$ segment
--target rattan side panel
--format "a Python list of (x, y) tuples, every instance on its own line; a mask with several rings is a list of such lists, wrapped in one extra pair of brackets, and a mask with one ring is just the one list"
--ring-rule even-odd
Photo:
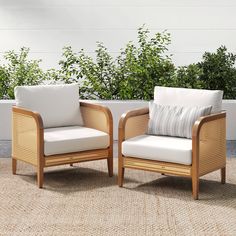
[(206, 122), (201, 128), (200, 134), (199, 155), (199, 174), (200, 176), (210, 172), (216, 170), (225, 166), (226, 162), (226, 123), (225, 118), (221, 118), (223, 119), (212, 120), (214, 121)]
[(105, 113), (101, 110), (92, 109), (88, 107), (82, 107), (81, 105), (81, 111), (84, 122), (84, 125), (89, 128), (93, 128), (104, 132), (109, 133), (109, 125), (108, 120)]
[(12, 133), (13, 137), (12, 142), (12, 156), (17, 159), (20, 160), (30, 163), (34, 165), (37, 165), (37, 128), (35, 120), (31, 117), (26, 115), (14, 112), (13, 111), (12, 122)]
[(125, 126), (125, 139), (127, 139), (140, 135), (145, 134), (147, 131), (148, 126), (149, 114), (145, 114), (145, 115), (136, 116), (128, 118), (128, 119)]

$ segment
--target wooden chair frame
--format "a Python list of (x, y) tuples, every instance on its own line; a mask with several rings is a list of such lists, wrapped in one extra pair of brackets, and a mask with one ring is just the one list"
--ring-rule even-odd
[(111, 112), (107, 107), (99, 105), (84, 102), (80, 102), (81, 111), (85, 127), (92, 128), (108, 133), (110, 138), (109, 148), (104, 149), (90, 150), (73, 153), (45, 156), (44, 153), (44, 130), (42, 118), (39, 113), (14, 106), (12, 109), (13, 114), (12, 117), (13, 121), (12, 122), (12, 169), (13, 174), (16, 174), (17, 164), (17, 160), (23, 161), (36, 167), (37, 171), (37, 183), (39, 188), (43, 188), (44, 176), (44, 168), (47, 167), (68, 164), (72, 165), (79, 162), (107, 159), (108, 171), (110, 177), (113, 176), (113, 120)]
[(188, 177), (192, 179), (192, 194), (194, 199), (198, 199), (199, 191), (199, 177), (216, 170), (221, 169), (221, 183), (225, 184), (226, 168), (226, 113), (222, 111), (221, 113), (209, 115), (198, 119), (195, 123), (192, 130), (192, 165), (186, 165), (171, 163), (132, 157), (122, 155), (122, 142), (130, 138), (146, 133), (149, 119), (149, 108), (144, 108), (140, 109), (136, 109), (123, 114), (120, 120), (119, 125), (118, 157), (118, 184), (121, 188), (123, 184), (125, 167), (134, 169), (158, 172), (164, 174), (178, 175), (179, 176)]

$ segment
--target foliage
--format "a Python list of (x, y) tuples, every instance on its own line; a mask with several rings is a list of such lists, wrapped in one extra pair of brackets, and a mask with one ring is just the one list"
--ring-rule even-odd
[(224, 91), (224, 99), (236, 99), (236, 70), (235, 65), (236, 59), (236, 55), (228, 52), (225, 46), (221, 46), (214, 52), (205, 52), (202, 61), (195, 64), (191, 64), (187, 66), (178, 67), (175, 72), (171, 86), (176, 87), (195, 88), (199, 89), (222, 90)]
[(84, 50), (80, 51), (78, 58), (78, 64), (80, 71), (80, 77), (84, 79), (82, 84), (81, 93), (81, 97), (88, 99), (143, 99), (150, 100), (153, 96), (154, 86), (159, 84), (168, 85), (170, 81), (171, 76), (174, 72), (175, 68), (169, 56), (166, 55), (167, 47), (170, 43), (170, 35), (166, 32), (154, 34), (156, 35), (149, 39), (149, 31), (142, 26), (138, 31), (138, 44), (131, 42), (128, 43), (125, 48), (120, 50), (120, 54), (115, 60), (110, 56), (106, 47), (101, 43), (97, 43), (96, 56), (95, 60), (87, 55), (86, 56)]
[(10, 99), (14, 98), (14, 87), (20, 85), (34, 85), (46, 83), (73, 83), (75, 82), (80, 84), (80, 96), (84, 99), (139, 99), (152, 100), (155, 85), (176, 87), (214, 89), (224, 90), (224, 98), (229, 99), (236, 99), (236, 55), (228, 52), (225, 46), (218, 48), (216, 52), (205, 52), (201, 61), (195, 64), (191, 64), (187, 66), (175, 67), (168, 53), (168, 46), (170, 43), (170, 36), (167, 32), (157, 33), (151, 38), (150, 33), (144, 26), (138, 29), (137, 43), (131, 41), (122, 49), (116, 59), (112, 57), (103, 43), (98, 42), (94, 57), (88, 56), (83, 49), (79, 52), (75, 53), (70, 46), (63, 48), (62, 58), (59, 62), (60, 69), (51, 69), (44, 71), (39, 66), (41, 60), (29, 60), (29, 48), (22, 47), (19, 52), (9, 51), (4, 54), (6, 64), (0, 63), (0, 99)]
[(95, 51), (96, 55), (96, 59), (94, 61), (91, 57), (87, 56), (83, 50), (80, 51), (78, 58), (78, 63), (80, 70), (80, 77), (84, 79), (82, 83), (81, 92), (81, 97), (88, 99), (119, 99), (119, 92), (120, 86), (119, 88), (120, 79), (118, 75), (118, 69), (113, 58), (109, 54), (107, 48), (101, 43), (97, 43), (97, 48)]
[(59, 62), (60, 69), (53, 69), (55, 68), (48, 69), (45, 73), (45, 80), (47, 84), (63, 83), (67, 84), (72, 83), (78, 83), (80, 76), (80, 69), (78, 65), (78, 58), (77, 54), (73, 51), (71, 46), (65, 46), (67, 47), (63, 47), (62, 58)]
[(8, 75), (4, 67), (5, 66), (0, 66), (0, 98), (3, 99), (8, 99), (12, 97), (8, 96), (8, 90), (10, 86), (9, 84), (10, 80), (8, 79)]
[(235, 65), (236, 59), (236, 55), (232, 53), (227, 52), (226, 46), (222, 46), (217, 49), (216, 53), (205, 52), (203, 56), (203, 60), (197, 64), (199, 68), (202, 72), (200, 76), (200, 79), (204, 85), (204, 88), (209, 89), (216, 89), (223, 90), (225, 99), (236, 99), (236, 70)]
[(175, 70), (174, 64), (172, 63), (171, 59), (167, 54), (167, 47), (170, 43), (170, 36), (167, 32), (160, 33), (156, 33), (153, 38), (149, 38), (149, 31), (142, 26), (138, 31), (138, 45), (136, 46), (133, 42), (129, 42), (126, 46), (121, 52), (117, 59), (118, 69), (120, 81), (119, 92), (119, 99), (142, 99), (149, 100), (153, 98), (153, 92), (156, 85), (164, 85), (168, 86), (170, 82), (171, 77)]
[(178, 67), (178, 69), (176, 69), (175, 76), (173, 77), (172, 86), (175, 87), (193, 88), (200, 89), (205, 87), (205, 86), (204, 82), (200, 79), (203, 74), (203, 71), (199, 67), (197, 64), (189, 64), (191, 65)]
[(7, 63), (0, 66), (0, 95), (2, 99), (14, 99), (14, 87), (21, 85), (33, 85), (40, 84), (44, 79), (44, 73), (39, 66), (40, 60), (28, 60), (29, 49), (25, 47), (21, 48), (19, 53), (13, 51), (9, 51), (5, 53), (4, 58)]

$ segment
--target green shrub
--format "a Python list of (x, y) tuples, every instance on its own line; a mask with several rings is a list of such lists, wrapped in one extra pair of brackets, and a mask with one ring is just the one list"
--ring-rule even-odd
[(54, 84), (59, 82), (68, 84), (71, 83), (78, 83), (78, 82), (80, 78), (80, 69), (78, 65), (78, 58), (77, 54), (73, 51), (71, 46), (67, 46), (62, 48), (62, 58), (58, 63), (60, 67), (59, 69), (53, 69), (55, 68), (48, 69), (45, 73), (44, 77), (48, 84)]
[(223, 90), (225, 99), (236, 99), (236, 70), (235, 65), (236, 59), (236, 55), (232, 53), (227, 52), (226, 46), (222, 46), (217, 49), (216, 53), (205, 52), (203, 56), (203, 60), (197, 64), (199, 68), (203, 71), (200, 76), (200, 79), (204, 85), (204, 88), (209, 89), (216, 89)]
[(19, 52), (11, 51), (4, 53), (5, 64), (0, 64), (0, 99), (14, 99), (14, 87), (18, 85), (35, 85), (43, 83), (56, 83), (59, 81), (65, 83), (79, 82), (80, 86), (80, 96), (84, 99), (140, 99), (149, 100), (153, 99), (154, 87), (158, 85), (163, 86), (208, 89), (218, 89), (223, 90), (225, 99), (236, 99), (236, 70), (235, 65), (236, 59), (236, 55), (228, 52), (225, 46), (218, 48), (216, 52), (205, 52), (201, 61), (195, 64), (191, 64), (187, 66), (175, 67), (168, 53), (168, 45), (171, 43), (170, 36), (167, 32), (157, 33), (151, 38), (150, 33), (144, 26), (138, 29), (137, 44), (131, 41), (122, 49), (116, 59), (112, 57), (103, 43), (97, 43), (97, 47), (94, 58), (87, 55), (84, 50), (76, 53), (69, 47), (63, 47), (62, 59), (59, 62), (60, 69), (50, 69), (44, 72), (39, 65), (42, 60), (29, 60), (29, 49), (22, 47)]
[(0, 66), (0, 99), (7, 99), (12, 98), (8, 95), (8, 91), (10, 86), (9, 82), (10, 82), (7, 72), (4, 67), (5, 66)]
[(177, 68), (175, 74), (172, 79), (173, 79), (172, 84), (170, 84), (174, 87), (179, 87), (190, 88), (201, 89), (205, 87), (205, 85), (203, 81), (201, 79), (202, 74), (203, 76), (203, 72), (201, 68), (196, 64), (191, 64), (187, 66), (181, 66)]
[(96, 55), (96, 59), (94, 60), (90, 57), (86, 55), (84, 51), (80, 51), (78, 58), (78, 63), (80, 70), (80, 78), (83, 78), (82, 85), (80, 91), (81, 97), (85, 99), (119, 99), (120, 79), (117, 71), (118, 69), (116, 64), (112, 57), (110, 56), (106, 47), (101, 43), (97, 43), (97, 48), (95, 51)]
[(134, 44), (133, 42), (129, 42), (126, 46), (121, 52), (117, 59), (118, 69), (120, 81), (119, 94), (119, 99), (140, 99), (149, 100), (153, 98), (154, 86), (159, 85), (167, 86), (170, 84), (172, 75), (175, 70), (174, 64), (172, 63), (171, 59), (167, 54), (167, 47), (170, 43), (170, 36), (167, 32), (160, 33), (156, 33), (151, 39), (149, 36), (149, 31), (142, 26), (138, 31), (138, 45)]
[(209, 52), (204, 53), (202, 61), (195, 64), (191, 64), (187, 66), (178, 67), (173, 77), (172, 86), (175, 87), (195, 88), (199, 89), (222, 90), (224, 91), (224, 99), (236, 99), (236, 70), (235, 65), (236, 59), (236, 55), (228, 52), (225, 46), (221, 46), (215, 53)]
[(170, 43), (170, 35), (166, 32), (154, 34), (156, 35), (149, 39), (149, 31), (142, 26), (138, 31), (138, 45), (136, 46), (133, 42), (129, 42), (120, 52), (120, 54), (115, 60), (110, 56), (106, 47), (101, 43), (97, 43), (96, 56), (95, 60), (85, 54), (83, 50), (79, 52), (78, 57), (72, 61), (78, 64), (79, 77), (83, 79), (81, 90), (81, 97), (88, 99), (143, 99), (150, 100), (153, 96), (154, 86), (159, 84), (166, 85), (170, 84), (170, 79), (175, 70), (175, 68), (170, 58), (166, 55), (167, 47)]
[(48, 70), (47, 75), (48, 79), (50, 78), (55, 81), (61, 81), (66, 83), (80, 82), (80, 95), (82, 99), (119, 99), (118, 95), (119, 87), (119, 79), (117, 76), (116, 67), (115, 63), (112, 58), (109, 54), (106, 47), (101, 43), (97, 43), (96, 56), (95, 60), (89, 56), (85, 54), (84, 50), (82, 50), (78, 53), (73, 52), (72, 47), (64, 47), (62, 56), (64, 57), (59, 61), (60, 69), (56, 70), (52, 69)]
[(4, 58), (7, 64), (0, 65), (0, 93), (1, 99), (14, 99), (14, 87), (21, 85), (36, 85), (41, 83), (44, 79), (44, 73), (39, 66), (40, 60), (28, 60), (29, 49), (25, 47), (21, 48), (19, 53), (13, 51), (9, 51), (4, 54)]
[(82, 49), (77, 55), (73, 53), (71, 48), (64, 48), (64, 52), (63, 55), (71, 55), (66, 57), (64, 61), (59, 64), (63, 67), (60, 70), (61, 74), (59, 77), (64, 77), (66, 82), (68, 81), (68, 76), (78, 80), (82, 77), (80, 93), (82, 98), (87, 99), (143, 99), (148, 100), (152, 99), (155, 85), (164, 85), (168, 86), (171, 82), (172, 74), (176, 71), (170, 57), (166, 55), (167, 51), (167, 47), (170, 43), (170, 36), (167, 32), (158, 33), (153, 37), (149, 39), (149, 31), (142, 26), (138, 31), (138, 42), (137, 47), (133, 42), (129, 42), (124, 49), (121, 49), (120, 54), (116, 59), (112, 58), (107, 49), (102, 43), (98, 43), (95, 52), (96, 54), (94, 59), (87, 55)]

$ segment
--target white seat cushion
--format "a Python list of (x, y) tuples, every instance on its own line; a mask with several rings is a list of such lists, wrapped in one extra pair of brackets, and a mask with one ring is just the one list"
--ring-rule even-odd
[(191, 165), (192, 163), (192, 140), (183, 138), (160, 136), (145, 135), (141, 135), (127, 140), (122, 143), (122, 154), (125, 156), (141, 158), (145, 159), (156, 160), (165, 162), (178, 163), (178, 164)]
[(160, 105), (182, 106), (185, 107), (197, 107), (212, 106), (211, 114), (216, 113), (217, 113), (221, 111), (222, 107), (222, 103), (223, 91), (217, 90), (212, 90), (194, 89), (180, 88), (162, 87), (156, 86), (154, 92), (154, 102)]
[(70, 127), (50, 128), (44, 130), (44, 153), (46, 156), (58, 154), (77, 152), (82, 151), (107, 148), (109, 145), (109, 136), (107, 133), (93, 129), (84, 127), (76, 126), (72, 126)]
[(79, 93), (79, 88), (78, 84), (63, 84), (59, 85), (49, 85), (27, 86), (19, 86), (15, 88), (16, 105), (39, 113), (42, 117), (44, 128), (60, 127), (64, 126), (68, 126), (83, 125), (82, 117), (80, 112)]

